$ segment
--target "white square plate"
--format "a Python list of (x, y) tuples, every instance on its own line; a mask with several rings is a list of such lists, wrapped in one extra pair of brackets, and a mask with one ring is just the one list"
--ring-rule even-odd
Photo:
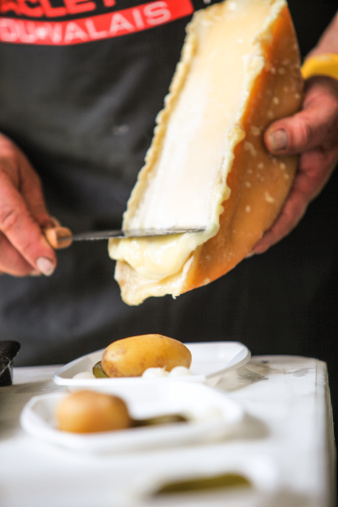
[(21, 423), (26, 432), (41, 440), (73, 450), (101, 453), (148, 449), (152, 447), (168, 447), (195, 442), (199, 443), (213, 441), (237, 435), (245, 418), (245, 413), (241, 405), (235, 402), (221, 391), (199, 383), (189, 383), (177, 381), (173, 382), (152, 384), (151, 388), (146, 390), (139, 386), (128, 390), (128, 396), (124, 398), (133, 419), (143, 418), (166, 414), (181, 414), (189, 417), (186, 422), (131, 428), (124, 430), (85, 434), (77, 434), (58, 430), (55, 415), (55, 411), (58, 404), (68, 393), (49, 394), (33, 397), (24, 408), (21, 417)]
[[(209, 342), (201, 343), (186, 344), (192, 354), (191, 375), (179, 377), (179, 381), (190, 382), (200, 382), (215, 385), (218, 381), (226, 372), (239, 367), (247, 363), (251, 356), (250, 352), (246, 346), (238, 342)], [(134, 387), (141, 384), (145, 387), (158, 382), (164, 383), (173, 381), (173, 378), (167, 377), (152, 379), (148, 379), (140, 377), (116, 378), (73, 378), (80, 373), (86, 373), (91, 374), (93, 366), (102, 358), (103, 349), (83, 356), (69, 363), (58, 370), (53, 377), (54, 382), (59, 385), (74, 389), (84, 388), (97, 390), (103, 392), (108, 392), (115, 393), (116, 389)]]

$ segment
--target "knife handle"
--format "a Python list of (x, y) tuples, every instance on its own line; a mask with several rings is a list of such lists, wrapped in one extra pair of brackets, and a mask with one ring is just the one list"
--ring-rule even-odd
[(71, 230), (65, 227), (58, 226), (56, 227), (43, 229), (43, 233), (49, 244), (55, 249), (61, 249), (69, 247), (72, 243), (72, 234)]

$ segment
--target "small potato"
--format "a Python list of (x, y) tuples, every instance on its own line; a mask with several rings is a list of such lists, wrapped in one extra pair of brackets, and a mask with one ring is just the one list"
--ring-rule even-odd
[(125, 429), (132, 425), (132, 420), (129, 414), (128, 409), (124, 401), (119, 397), (87, 390), (83, 390), (72, 393), (61, 401), (57, 409), (56, 416), (59, 430), (76, 433), (88, 433), (109, 431)]
[(101, 362), (102, 367), (105, 373), (110, 377), (134, 377), (141, 376), (146, 369), (151, 368), (163, 368), (167, 371), (171, 371), (175, 366), (181, 366), (190, 367), (192, 359), (191, 353), (185, 345), (174, 339), (157, 334), (146, 334), (118, 340), (112, 343), (104, 350)]

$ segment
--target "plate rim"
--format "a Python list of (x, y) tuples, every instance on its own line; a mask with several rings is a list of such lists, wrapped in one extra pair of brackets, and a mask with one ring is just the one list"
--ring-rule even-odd
[[(102, 348), (83, 355), (65, 364), (54, 373), (53, 378), (54, 383), (61, 386), (67, 386), (78, 387), (88, 385), (88, 381), (92, 382), (92, 380), (100, 382), (97, 387), (105, 387), (112, 385), (112, 381), (116, 384), (127, 386), (139, 381), (141, 377), (122, 377), (111, 379), (112, 378), (95, 379), (82, 379), (66, 378), (62, 377), (62, 374), (77, 364), (94, 354), (96, 354), (105, 350), (106, 349)], [(240, 360), (233, 364), (215, 372), (203, 375), (197, 375), (184, 377), (179, 379), (176, 376), (175, 379), (187, 382), (207, 382), (220, 377), (231, 370), (239, 368), (248, 362), (251, 357), (251, 352), (246, 345), (238, 341), (214, 341), (210, 342), (200, 342), (182, 343), (190, 349), (190, 345), (194, 348), (200, 346), (215, 346), (238, 345), (242, 348), (238, 353), (243, 353), (243, 356)], [(167, 377), (156, 378), (155, 381), (173, 381), (174, 379)], [(154, 379), (141, 379), (144, 384), (154, 382)]]

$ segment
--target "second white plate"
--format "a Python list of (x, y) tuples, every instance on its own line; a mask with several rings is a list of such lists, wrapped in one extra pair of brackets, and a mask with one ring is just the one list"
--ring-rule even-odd
[[(208, 383), (210, 385), (215, 385), (220, 378), (227, 372), (235, 368), (242, 366), (248, 362), (251, 356), (249, 349), (241, 343), (237, 342), (209, 342), (201, 343), (186, 344), (192, 355), (191, 375), (178, 378), (180, 381)], [(83, 356), (69, 363), (58, 370), (53, 377), (55, 383), (73, 389), (85, 388), (99, 390), (97, 391), (115, 393), (117, 388), (129, 387), (137, 385), (149, 386), (160, 382), (162, 384), (173, 381), (172, 377), (167, 377), (152, 379), (147, 379), (140, 377), (116, 378), (77, 378), (76, 376), (80, 373), (91, 375), (94, 364), (102, 359), (103, 349)]]

